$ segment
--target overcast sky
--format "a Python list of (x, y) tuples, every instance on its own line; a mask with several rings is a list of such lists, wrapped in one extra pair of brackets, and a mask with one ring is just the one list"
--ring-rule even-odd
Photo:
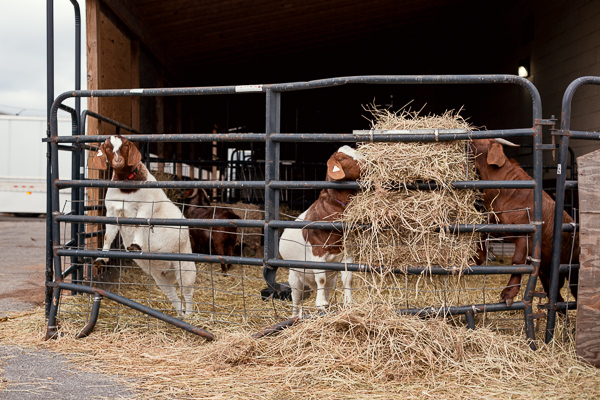
[[(46, 0), (0, 0), (0, 113), (45, 116), (47, 100), (46, 63)], [(54, 97), (75, 87), (75, 29), (74, 8), (70, 0), (54, 0), (54, 16), (55, 76)], [(82, 18), (82, 76), (81, 81), (82, 89), (86, 88), (85, 21), (85, 0), (78, 0)], [(74, 107), (74, 100), (70, 99), (64, 103)], [(82, 100), (82, 108), (86, 105)]]

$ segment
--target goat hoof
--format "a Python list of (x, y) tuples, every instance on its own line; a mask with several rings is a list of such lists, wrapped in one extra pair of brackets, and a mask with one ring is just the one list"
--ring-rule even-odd
[(107, 263), (103, 260), (101, 259), (97, 259), (93, 261), (92, 266), (94, 269), (99, 270), (103, 268), (106, 264)]
[(141, 251), (141, 247), (138, 245), (134, 243), (131, 244), (131, 245), (127, 247), (127, 250), (130, 251)]

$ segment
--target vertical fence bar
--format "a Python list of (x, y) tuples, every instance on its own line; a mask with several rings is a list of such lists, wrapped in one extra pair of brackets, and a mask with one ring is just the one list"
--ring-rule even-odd
[(564, 133), (568, 130), (570, 115), (569, 109), (569, 117), (565, 116), (565, 106), (563, 103), (563, 115), (561, 119), (561, 130), (558, 132), (559, 136), (559, 146), (557, 172), (557, 185), (555, 201), (555, 207), (552, 255), (550, 277), (550, 284), (548, 296), (548, 305), (547, 320), (545, 336), (545, 342), (549, 343), (554, 336), (556, 317), (556, 305), (559, 289), (559, 271), (561, 256), (562, 226), (565, 192), (566, 172), (565, 168), (568, 155), (568, 149), (569, 137)]
[[(54, 268), (54, 281), (58, 282), (62, 281), (62, 273), (60, 256), (56, 255), (55, 247), (60, 246), (60, 235), (59, 224), (55, 218), (59, 210), (59, 190), (55, 183), (59, 178), (58, 143), (50, 141), (50, 176), (48, 180), (49, 192), (48, 200), (50, 205), (50, 211), (48, 215), (51, 225), (51, 243), (46, 245), (49, 246), (50, 255)], [(51, 304), (47, 308), (48, 323), (46, 339), (54, 338), (56, 334), (58, 325), (57, 316), (61, 291), (60, 287), (55, 286), (52, 292)], [(50, 108), (50, 136), (54, 137), (58, 136), (58, 122), (57, 115), (58, 109), (57, 104), (53, 104)], [(51, 282), (47, 282), (47, 290), (49, 288), (48, 284)]]
[(278, 229), (269, 227), (269, 222), (278, 218), (279, 208), (279, 189), (274, 189), (270, 188), (270, 183), (279, 179), (279, 173), (280, 143), (272, 140), (271, 135), (275, 133), (280, 133), (280, 123), (281, 93), (267, 88), (266, 93), (266, 137), (265, 144), (266, 148), (265, 155), (265, 209), (264, 242), (264, 253), (263, 276), (267, 284), (269, 292), (272, 293), (276, 291), (276, 276), (277, 268), (268, 265), (268, 260), (276, 258), (278, 253)]
[(553, 339), (556, 319), (556, 306), (559, 289), (559, 272), (561, 256), (562, 228), (566, 180), (566, 169), (567, 163), (570, 131), (572, 99), (577, 88), (585, 84), (600, 84), (599, 77), (582, 77), (572, 82), (567, 88), (562, 100), (561, 121), (560, 130), (556, 133), (559, 137), (559, 152), (557, 168), (557, 175), (553, 238), (553, 242), (549, 296), (548, 313), (547, 323), (545, 335), (545, 342), (548, 343)]
[[(75, 90), (81, 90), (81, 17), (80, 8), (77, 0), (70, 0), (74, 8), (75, 26)], [(71, 154), (72, 164), (72, 172), (71, 170), (72, 179), (82, 179), (80, 175), (82, 158), (80, 157), (81, 147), (75, 143)], [(71, 213), (75, 215), (81, 215), (82, 207), (82, 201), (81, 190), (78, 188), (71, 188)], [(73, 135), (79, 135), (81, 104), (81, 97), (75, 97), (75, 113), (73, 116)], [(82, 229), (82, 224), (71, 224), (71, 240), (79, 247), (79, 240)], [(77, 282), (83, 279), (83, 266), (79, 266), (75, 275)], [(81, 260), (76, 257), (71, 257), (71, 265), (81, 264)]]
[(543, 219), (542, 214), (542, 183), (543, 165), (542, 160), (543, 158), (540, 147), (542, 143), (542, 125), (536, 124), (534, 129), (536, 130), (533, 140), (533, 159), (533, 177), (536, 184), (534, 191), (533, 218), (532, 224), (536, 227), (533, 236), (533, 242), (531, 260), (531, 265), (535, 268), (530, 275), (524, 294), (524, 301), (525, 305), (524, 314), (526, 335), (530, 342), (530, 346), (535, 350), (535, 327), (533, 315), (533, 292), (535, 291), (541, 260), (542, 230)]
[(536, 229), (533, 235), (533, 241), (531, 263), (535, 270), (530, 274), (523, 298), (525, 304), (524, 315), (524, 319), (526, 336), (530, 343), (530, 347), (535, 350), (535, 330), (533, 310), (533, 297), (538, 278), (541, 259), (542, 237), (542, 229), (543, 219), (542, 212), (543, 208), (542, 199), (543, 188), (542, 187), (543, 175), (542, 132), (542, 126), (539, 122), (542, 118), (542, 110), (541, 99), (539, 93), (532, 84), (531, 86), (526, 86), (532, 98), (533, 112), (533, 128), (535, 131), (533, 138), (533, 177), (536, 184), (534, 191), (533, 218), (532, 223)]
[[(51, 123), (51, 108), (54, 98), (54, 58), (53, 11), (53, 0), (47, 0), (46, 18), (47, 28), (47, 129), (46, 137), (50, 137), (51, 133), (50, 125)], [(50, 154), (51, 146), (49, 142), (47, 145), (47, 172), (46, 176), (47, 180), (46, 185), (47, 204), (46, 205), (46, 267), (45, 276), (46, 284), (52, 282), (53, 278), (52, 249), (52, 210), (51, 195), (52, 191), (51, 172), (51, 163)], [(52, 289), (47, 285), (45, 289), (45, 315), (49, 317), (50, 307), (52, 300)]]

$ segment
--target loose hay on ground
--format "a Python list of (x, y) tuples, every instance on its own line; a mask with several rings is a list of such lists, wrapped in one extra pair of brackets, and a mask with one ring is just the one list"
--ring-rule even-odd
[(132, 379), (141, 398), (307, 398), (443, 398), (447, 399), (472, 398), (551, 398), (555, 399), (594, 398), (600, 391), (600, 372), (579, 361), (570, 345), (564, 346), (555, 343), (534, 352), (523, 339), (482, 329), (472, 331), (452, 326), (441, 320), (426, 320), (400, 315), (386, 306), (348, 309), (335, 315), (306, 320), (278, 335), (257, 340), (250, 337), (253, 328), (247, 326), (234, 332), (224, 329), (217, 331), (217, 341), (209, 342), (177, 330), (159, 332), (131, 329), (115, 333), (102, 331), (80, 340), (71, 338), (76, 331), (66, 323), (60, 330), (67, 335), (55, 341), (43, 342), (45, 325), (42, 312), (0, 323), (0, 340), (6, 344), (41, 347), (63, 352), (82, 368)]

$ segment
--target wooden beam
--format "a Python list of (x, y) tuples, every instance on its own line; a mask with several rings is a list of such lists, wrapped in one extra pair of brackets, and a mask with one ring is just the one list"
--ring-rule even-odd
[[(86, 0), (86, 31), (87, 53), (87, 86), (89, 90), (95, 90), (99, 89), (100, 81), (100, 42), (99, 38), (100, 32), (100, 7), (99, 0)], [(93, 216), (98, 216), (102, 214), (102, 208), (99, 204), (100, 199), (104, 197), (98, 188), (86, 188), (88, 200), (86, 205), (91, 206), (98, 206), (95, 210), (88, 213)], [(92, 135), (99, 134), (100, 126), (99, 121), (94, 118), (89, 118), (86, 122), (87, 131), (83, 134)], [(88, 97), (88, 108), (90, 111), (99, 112), (99, 97)], [(98, 248), (102, 245), (100, 237), (92, 237), (86, 240), (86, 245), (90, 248)], [(91, 179), (100, 179), (100, 171), (90, 168), (91, 162), (88, 162), (87, 176)], [(86, 233), (101, 229), (100, 225), (90, 224), (86, 226)], [(89, 150), (87, 154), (88, 161), (94, 155)]]
[[(140, 88), (140, 48), (139, 41), (132, 38), (131, 43), (131, 88)], [(139, 131), (141, 126), (140, 107), (140, 97), (132, 97), (131, 100), (132, 104), (131, 107), (131, 127)]]
[(169, 74), (176, 76), (172, 57), (169, 55), (168, 48), (159, 38), (152, 27), (148, 25), (134, 4), (129, 0), (102, 0), (114, 13), (128, 28), (135, 37), (148, 48), (152, 54), (169, 72)]
[(576, 350), (577, 354), (595, 366), (600, 368), (600, 289), (600, 237), (600, 182), (600, 150), (593, 152), (578, 158), (578, 170), (580, 218), (580, 244), (581, 248), (580, 257), (579, 285), (577, 303)]

